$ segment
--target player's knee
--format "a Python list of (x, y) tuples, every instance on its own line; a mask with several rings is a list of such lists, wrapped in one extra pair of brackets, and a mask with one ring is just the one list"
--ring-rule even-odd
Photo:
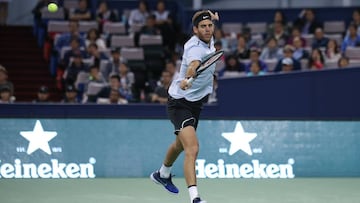
[(185, 151), (185, 155), (188, 156), (193, 157), (197, 157), (199, 150), (199, 145), (197, 144), (193, 144), (195, 145), (188, 146), (184, 149)]

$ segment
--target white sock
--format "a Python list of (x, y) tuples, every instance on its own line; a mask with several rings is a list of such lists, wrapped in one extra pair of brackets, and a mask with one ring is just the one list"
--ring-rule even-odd
[(163, 164), (162, 165), (159, 171), (160, 173), (160, 177), (163, 178), (169, 178), (172, 167), (173, 166), (168, 167)]
[(194, 199), (197, 197), (199, 197), (199, 196), (198, 192), (197, 187), (198, 186), (194, 185), (188, 187), (190, 198), (191, 203), (193, 200)]

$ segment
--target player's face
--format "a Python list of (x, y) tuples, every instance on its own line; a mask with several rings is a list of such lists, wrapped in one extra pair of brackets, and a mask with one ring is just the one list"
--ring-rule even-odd
[(213, 35), (214, 31), (214, 25), (212, 21), (210, 20), (201, 20), (196, 28), (194, 25), (193, 29), (195, 34), (203, 41), (207, 43), (209, 43)]

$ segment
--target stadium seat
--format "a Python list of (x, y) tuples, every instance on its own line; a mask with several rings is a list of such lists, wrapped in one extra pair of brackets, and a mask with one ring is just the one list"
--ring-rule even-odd
[(337, 42), (338, 46), (340, 46), (343, 40), (343, 38), (342, 34), (326, 34), (323, 36), (330, 38), (328, 39), (333, 39)]
[(306, 41), (306, 45), (311, 47), (313, 42), (314, 36), (313, 34), (303, 34), (302, 36)]
[(64, 32), (68, 32), (69, 30), (69, 22), (67, 21), (55, 21), (51, 20), (48, 22), (48, 26), (47, 30), (49, 33), (52, 32), (60, 33)]
[(228, 35), (232, 33), (238, 34), (242, 32), (242, 23), (223, 23), (222, 25), (222, 29), (226, 36), (227, 35)]
[(93, 28), (98, 29), (98, 23), (95, 21), (79, 21), (79, 31), (82, 32), (86, 33), (87, 32), (91, 29)]
[(360, 47), (347, 47), (346, 51), (345, 52), (345, 56), (346, 56), (350, 59), (360, 59)]
[(325, 69), (334, 69), (338, 68), (338, 62), (336, 61), (327, 61), (325, 64)]
[(41, 15), (42, 19), (53, 20), (64, 20), (65, 17), (64, 13), (64, 9), (60, 7), (56, 12), (52, 12), (48, 11), (47, 7), (43, 7), (45, 8), (41, 9)]
[(344, 33), (346, 29), (345, 28), (345, 22), (343, 21), (325, 21), (324, 24), (324, 33)]
[(128, 60), (144, 60), (144, 52), (143, 48), (139, 47), (141, 48), (122, 48), (120, 52), (122, 57), (123, 57)]
[(349, 67), (360, 67), (360, 59), (350, 59), (349, 62)]
[(126, 34), (126, 28), (124, 24), (125, 23), (118, 22), (114, 23), (116, 22), (108, 22), (104, 24), (103, 28), (103, 32), (109, 34)]
[(69, 9), (73, 9), (78, 8), (78, 0), (64, 0), (63, 5), (63, 7), (69, 10)]
[(268, 72), (273, 72), (278, 62), (278, 60), (276, 59), (267, 59), (263, 61), (267, 64), (268, 68)]
[(160, 35), (149, 35), (141, 34), (139, 40), (139, 44), (140, 46), (149, 45), (162, 45), (162, 36)]
[(130, 26), (129, 31), (129, 32), (134, 33), (141, 31), (139, 30), (145, 25), (141, 24), (134, 24)]
[(111, 37), (111, 41), (110, 43), (111, 47), (134, 47), (135, 45), (134, 40), (134, 36), (132, 35), (127, 35), (123, 36), (121, 35), (114, 35), (112, 36)]
[(254, 34), (261, 34), (266, 32), (267, 27), (267, 23), (265, 22), (250, 22), (246, 24), (246, 27), (249, 27), (251, 29), (251, 33)]

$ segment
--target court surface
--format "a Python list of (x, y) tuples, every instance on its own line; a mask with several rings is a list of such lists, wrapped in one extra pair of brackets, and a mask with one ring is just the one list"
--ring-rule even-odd
[[(0, 179), (0, 202), (3, 203), (169, 203), (190, 203), (188, 195), (183, 178), (175, 178), (174, 183), (179, 187), (180, 191), (179, 195), (173, 195), (167, 192), (161, 187), (153, 183), (147, 178), (108, 178), (106, 179), (19, 179)], [(360, 203), (360, 178), (297, 178), (293, 179), (200, 179), (198, 183), (200, 193), (208, 203), (320, 203)]]

